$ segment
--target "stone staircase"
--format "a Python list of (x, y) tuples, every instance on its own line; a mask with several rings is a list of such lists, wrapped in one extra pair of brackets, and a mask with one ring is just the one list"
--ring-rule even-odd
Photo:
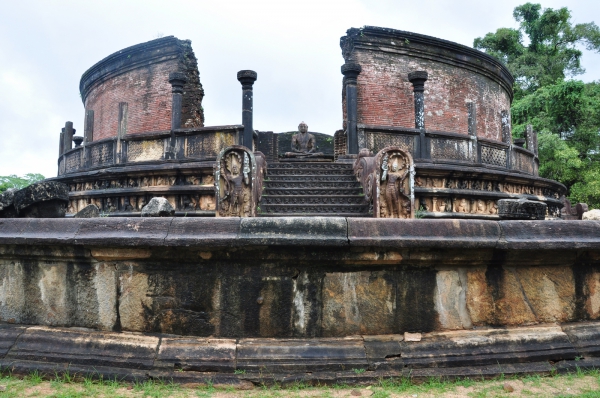
[(365, 203), (362, 188), (353, 173), (352, 164), (327, 162), (281, 162), (279, 163), (268, 163), (267, 176), (264, 182), (264, 189), (258, 212), (259, 217), (280, 216), (331, 216), (368, 217), (372, 216), (369, 204)]

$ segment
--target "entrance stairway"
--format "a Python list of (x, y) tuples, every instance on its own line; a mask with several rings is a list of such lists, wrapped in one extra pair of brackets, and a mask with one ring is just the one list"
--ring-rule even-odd
[(263, 184), (264, 188), (262, 198), (259, 204), (258, 216), (262, 217), (277, 216), (335, 216), (358, 217), (371, 217), (372, 215), (369, 204), (365, 203), (363, 191), (352, 170), (352, 164), (327, 162), (281, 162), (277, 163), (268, 163), (267, 176)]

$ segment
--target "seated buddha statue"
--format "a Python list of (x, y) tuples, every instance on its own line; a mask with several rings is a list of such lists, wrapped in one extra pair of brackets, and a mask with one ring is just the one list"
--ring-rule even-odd
[(315, 152), (317, 148), (316, 142), (315, 138), (313, 134), (308, 133), (308, 126), (303, 121), (298, 127), (298, 132), (292, 136), (291, 145), (291, 152), (286, 152), (284, 157), (295, 158), (301, 158), (323, 156), (323, 152)]

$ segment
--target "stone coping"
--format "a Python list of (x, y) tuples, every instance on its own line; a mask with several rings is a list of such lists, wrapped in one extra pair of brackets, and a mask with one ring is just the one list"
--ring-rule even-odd
[(413, 334), (409, 340), (403, 335), (362, 335), (340, 338), (203, 338), (175, 335), (107, 332), (81, 328), (67, 328), (0, 324), (0, 366), (17, 374), (25, 375), (37, 370), (42, 376), (52, 378), (67, 371), (72, 377), (118, 378), (127, 381), (154, 379), (163, 379), (177, 383), (222, 384), (246, 388), (275, 383), (290, 384), (297, 382), (326, 384), (341, 383), (355, 384), (370, 383), (382, 378), (407, 376), (413, 379), (471, 377), (485, 378), (534, 373), (550, 374), (595, 367), (600, 364), (600, 322), (579, 322), (568, 324), (545, 324), (514, 328), (493, 328)]
[(600, 221), (509, 221), (475, 220), (436, 220), (422, 219), (410, 220), (331, 217), (218, 218), (155, 218), (102, 217), (89, 219), (0, 219), (0, 245), (52, 245), (57, 244), (78, 245), (125, 246), (192, 246), (229, 247), (260, 246), (371, 247), (398, 248), (431, 248), (454, 249), (471, 248), (507, 250), (600, 250)]

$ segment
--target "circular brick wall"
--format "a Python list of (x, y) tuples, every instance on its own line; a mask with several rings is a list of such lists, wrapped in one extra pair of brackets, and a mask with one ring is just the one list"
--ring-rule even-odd
[(413, 88), (407, 77), (409, 73), (415, 71), (428, 71), (429, 78), (425, 84), (425, 127), (429, 130), (468, 134), (468, 118), (467, 103), (474, 103), (476, 108), (477, 136), (494, 140), (502, 141), (502, 130), (501, 111), (510, 111), (513, 77), (501, 63), (490, 56), (466, 46), (424, 35), (390, 29), (374, 27), (366, 27), (359, 29), (349, 29), (346, 36), (341, 38), (341, 45), (346, 63), (359, 63), (363, 69), (358, 78), (358, 123), (368, 125), (415, 128)]
[(182, 114), (182, 127), (203, 127), (204, 117), (201, 103), (204, 93), (200, 83), (196, 57), (191, 48), (191, 42), (170, 36), (123, 49), (103, 59), (84, 73), (80, 82), (80, 92), (86, 111), (85, 131), (86, 141), (90, 142), (119, 135), (132, 134), (155, 131), (170, 130), (172, 100), (171, 87), (168, 78), (170, 72), (183, 72), (189, 80), (184, 87)]

